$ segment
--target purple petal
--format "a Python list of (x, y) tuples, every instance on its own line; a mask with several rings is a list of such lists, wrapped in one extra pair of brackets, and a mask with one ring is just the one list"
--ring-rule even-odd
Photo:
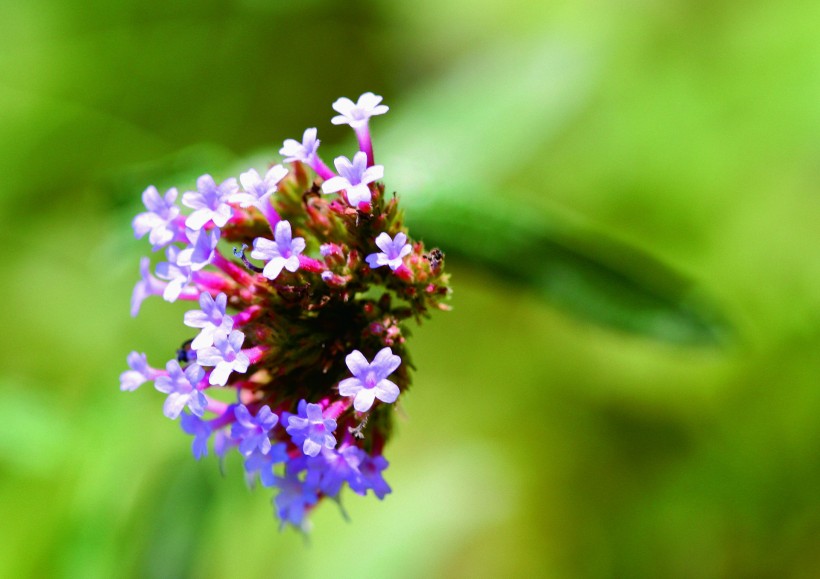
[(399, 394), (399, 389), (396, 384), (389, 380), (383, 379), (378, 383), (374, 389), (376, 397), (383, 402), (387, 403), (391, 403), (395, 401)]
[(355, 350), (347, 355), (345, 359), (346, 364), (355, 377), (362, 378), (370, 368), (370, 365), (364, 355), (359, 350)]

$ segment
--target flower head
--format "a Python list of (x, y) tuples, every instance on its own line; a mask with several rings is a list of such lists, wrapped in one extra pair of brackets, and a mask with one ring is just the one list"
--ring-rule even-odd
[(241, 349), (245, 337), (243, 333), (237, 330), (232, 330), (228, 336), (214, 334), (214, 346), (197, 350), (197, 362), (203, 366), (214, 366), (209, 378), (209, 384), (224, 386), (232, 372), (245, 373), (250, 363), (248, 356)]
[(177, 188), (172, 188), (167, 191), (164, 197), (160, 195), (156, 187), (150, 186), (143, 192), (142, 199), (147, 211), (139, 214), (134, 219), (132, 223), (136, 238), (142, 238), (145, 234), (150, 232), (149, 239), (153, 249), (157, 250), (172, 242), (177, 234), (179, 229), (176, 220), (181, 210), (175, 203), (178, 193)]
[(342, 380), (339, 384), (339, 393), (343, 396), (354, 396), (354, 408), (360, 412), (367, 412), (371, 407), (375, 399), (388, 403), (392, 403), (397, 399), (399, 392), (398, 386), (386, 378), (398, 368), (401, 363), (401, 358), (393, 354), (389, 347), (385, 347), (377, 353), (371, 364), (360, 351), (355, 350), (346, 357), (346, 364), (355, 377)]
[[(208, 174), (198, 178), (196, 190), (184, 193), (179, 207), (175, 188), (162, 195), (151, 186), (143, 194), (145, 210), (132, 220), (135, 236), (148, 238), (154, 250), (165, 247), (164, 258), (143, 257), (131, 304), (133, 315), (147, 296), (160, 295), (167, 301), (197, 301), (183, 317), (188, 339), (176, 349), (169, 348), (164, 369), (151, 368), (144, 353), (130, 352), (127, 370), (120, 375), (120, 389), (133, 391), (149, 380), (165, 396), (163, 412), (193, 438), (192, 451), (196, 460), (208, 455), (210, 436), (221, 469), (225, 457), (234, 451), (242, 457), (246, 482), (273, 488), (275, 511), (283, 524), (308, 529), (307, 513), (324, 497), (337, 498), (345, 486), (360, 495), (375, 494), (380, 500), (391, 490), (382, 476), (387, 464), (383, 454), (392, 432), (393, 402), (409, 387), (412, 374), (400, 365), (407, 360), (407, 323), (428, 317), (430, 311), (447, 308), (449, 277), (444, 271), (443, 253), (409, 237), (397, 196), (387, 197), (383, 183), (384, 167), (374, 164), (369, 118), (387, 112), (379, 96), (365, 92), (356, 103), (343, 97), (334, 103), (334, 124), (350, 124), (358, 139), (358, 151), (335, 159), (335, 173), (319, 158), (317, 128), (306, 129), (301, 140), (287, 139), (280, 150), (285, 160), (262, 173), (252, 168), (218, 184)], [(377, 353), (371, 363), (362, 352)]]
[(182, 199), (182, 204), (195, 210), (188, 217), (185, 223), (186, 227), (196, 230), (202, 229), (208, 222), (212, 222), (218, 227), (224, 227), (232, 215), (233, 210), (228, 203), (228, 199), (238, 190), (236, 179), (229, 179), (218, 185), (210, 175), (203, 175), (197, 181), (197, 190), (184, 193)]
[(412, 247), (407, 242), (407, 237), (405, 233), (401, 232), (397, 233), (393, 239), (386, 233), (382, 232), (376, 237), (375, 242), (382, 252), (370, 254), (366, 258), (368, 265), (374, 269), (382, 266), (387, 265), (394, 271), (398, 269), (402, 264), (403, 258), (411, 253)]
[(168, 395), (163, 409), (164, 415), (171, 419), (176, 419), (186, 406), (196, 417), (202, 417), (208, 402), (203, 393), (197, 389), (204, 377), (205, 371), (197, 364), (191, 364), (183, 371), (178, 362), (175, 358), (166, 364), (167, 375), (159, 376), (156, 380), (155, 386), (157, 390)]
[(382, 165), (367, 166), (367, 155), (361, 151), (355, 154), (352, 163), (347, 157), (341, 156), (335, 159), (334, 163), (340, 176), (330, 178), (322, 184), (322, 191), (327, 194), (345, 190), (350, 204), (355, 207), (362, 203), (370, 203), (372, 196), (368, 185), (384, 177), (384, 169)]
[(306, 245), (303, 237), (292, 238), (292, 232), (290, 223), (284, 220), (277, 223), (274, 233), (274, 241), (263, 238), (256, 238), (251, 256), (255, 259), (268, 260), (262, 272), (265, 277), (271, 280), (277, 279), (283, 268), (295, 273), (299, 267), (299, 256), (304, 250)]
[(347, 124), (353, 128), (358, 129), (366, 125), (372, 116), (384, 114), (390, 109), (387, 106), (381, 105), (382, 97), (370, 92), (366, 92), (360, 96), (357, 102), (353, 103), (349, 98), (343, 97), (336, 100), (332, 105), (333, 109), (340, 114), (332, 118), (331, 121), (334, 125)]

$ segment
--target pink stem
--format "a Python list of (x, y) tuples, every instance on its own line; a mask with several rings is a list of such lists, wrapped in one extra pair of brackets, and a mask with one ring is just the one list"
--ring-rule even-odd
[(233, 316), (235, 328), (246, 324), (251, 321), (257, 317), (262, 313), (263, 309), (260, 305), (253, 305)]
[(241, 285), (245, 286), (249, 286), (253, 284), (253, 278), (241, 267), (235, 263), (225, 258), (219, 251), (215, 251), (212, 263), (214, 266), (220, 269)]
[(360, 150), (366, 154), (367, 158), (367, 166), (369, 167), (374, 165), (374, 159), (372, 143), (368, 124), (366, 124), (362, 127), (355, 129), (356, 134), (359, 144)]
[(248, 356), (250, 364), (254, 364), (260, 361), (262, 357), (269, 348), (267, 346), (259, 346), (255, 346), (241, 351)]
[(314, 156), (310, 163), (311, 168), (316, 172), (318, 176), (325, 180), (329, 179), (335, 176), (335, 174), (321, 159), (318, 155), (314, 155)]

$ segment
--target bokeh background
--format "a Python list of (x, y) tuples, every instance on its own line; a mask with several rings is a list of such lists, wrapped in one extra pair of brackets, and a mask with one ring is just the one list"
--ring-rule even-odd
[[(154, 0), (0, 0), (0, 463), (0, 577), (818, 577), (820, 572), (820, 37), (820, 3), (810, 0), (617, 1), (359, 0), (165, 2)], [(234, 456), (222, 477), (213, 456), (197, 464), (190, 456), (190, 439), (161, 413), (162, 396), (149, 388), (121, 394), (117, 379), (132, 348), (162, 362), (187, 337), (180, 304), (148, 301), (136, 321), (127, 314), (139, 257), (149, 246), (133, 239), (130, 224), (146, 185), (190, 187), (203, 171), (224, 178), (277, 159), (282, 140), (317, 125), (327, 159), (353, 151), (352, 134), (329, 123), (333, 99), (368, 91), (383, 95), (392, 112), (372, 122), (377, 158), (386, 165), (386, 183), (402, 195), (412, 232), (444, 249), (455, 286), (453, 309), (414, 331), (415, 387), (403, 400), (387, 473), (394, 492), (385, 500), (344, 496), (349, 523), (331, 502), (316, 510), (311, 538), (277, 530), (266, 489), (247, 490)]]

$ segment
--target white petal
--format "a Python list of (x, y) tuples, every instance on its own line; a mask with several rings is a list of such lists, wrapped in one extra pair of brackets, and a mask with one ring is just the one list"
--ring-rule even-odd
[(322, 183), (322, 192), (326, 194), (334, 193), (344, 189), (350, 186), (349, 180), (337, 176), (331, 178), (327, 180)]
[(212, 212), (209, 208), (202, 208), (195, 211), (190, 215), (188, 217), (185, 222), (186, 227), (197, 231), (201, 229), (207, 222), (211, 220)]
[(183, 394), (175, 393), (171, 393), (166, 400), (163, 407), (163, 411), (164, 415), (171, 419), (177, 419), (183, 408), (184, 408), (188, 401), (188, 396)]
[(361, 381), (357, 378), (353, 377), (342, 380), (339, 384), (339, 394), (342, 396), (353, 396), (357, 394), (363, 387)]
[(387, 403), (391, 403), (395, 401), (399, 394), (399, 389), (396, 384), (389, 380), (384, 379), (380, 381), (374, 389), (376, 397), (383, 402)]
[(210, 375), (209, 382), (212, 385), (224, 386), (232, 370), (232, 367), (230, 363), (221, 360), (216, 366)]
[(370, 369), (370, 364), (360, 350), (355, 350), (347, 355), (345, 359), (346, 364), (355, 377), (361, 376)]
[(356, 395), (354, 399), (354, 407), (357, 412), (367, 412), (371, 407), (375, 398), (375, 393), (373, 389), (361, 389)]
[(371, 192), (366, 184), (360, 184), (347, 189), (348, 200), (351, 206), (356, 207), (361, 203), (369, 203), (371, 200)]
[(263, 270), (263, 276), (271, 280), (277, 279), (286, 262), (285, 258), (279, 257), (273, 257), (265, 266)]

